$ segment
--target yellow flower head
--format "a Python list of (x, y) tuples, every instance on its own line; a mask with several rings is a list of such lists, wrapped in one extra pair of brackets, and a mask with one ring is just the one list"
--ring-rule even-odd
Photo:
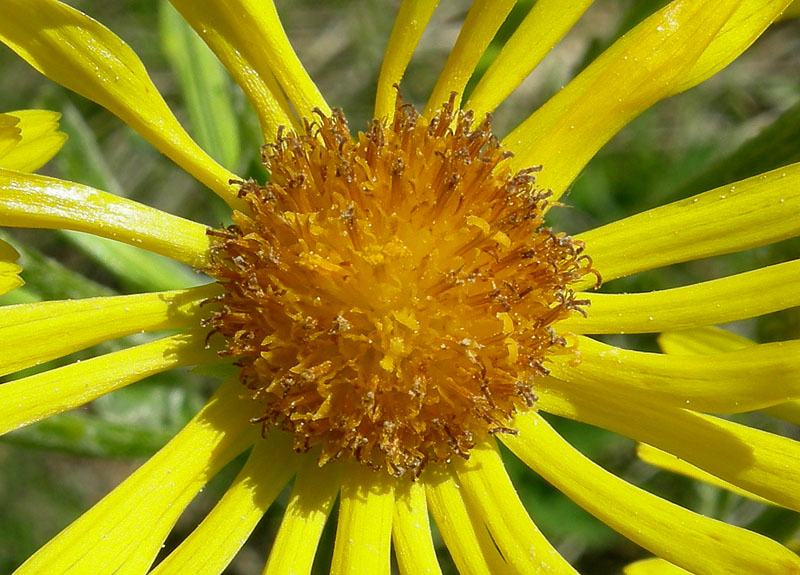
[[(232, 226), (216, 230), (81, 184), (25, 173), (35, 162), (4, 164), (0, 172), (0, 226), (77, 230), (115, 239), (193, 266), (216, 280), (206, 286), (165, 292), (0, 307), (0, 377), (132, 333), (171, 330), (167, 337), (0, 384), (0, 432), (4, 433), (78, 406), (153, 374), (177, 367), (232, 362), (238, 372), (172, 440), (113, 491), (20, 566), (17, 574), (220, 574), (287, 483), (295, 478), (285, 514), (265, 563), (264, 574), (310, 573), (324, 525), (338, 496), (338, 523), (330, 573), (389, 574), (392, 550), (403, 574), (440, 573), (430, 516), (460, 573), (577, 573), (529, 517), (504, 467), (497, 442), (586, 510), (657, 557), (628, 566), (627, 573), (800, 574), (800, 558), (776, 541), (683, 508), (612, 475), (578, 452), (551, 427), (542, 412), (582, 421), (636, 439), (641, 459), (772, 505), (800, 511), (799, 442), (718, 417), (758, 409), (797, 423), (800, 394), (800, 343), (752, 344), (709, 326), (779, 311), (800, 304), (798, 260), (673, 290), (634, 294), (594, 293), (598, 284), (657, 267), (752, 248), (800, 234), (800, 163), (662, 207), (572, 237), (543, 227), (543, 219), (594, 154), (625, 125), (658, 101), (693, 87), (731, 63), (781, 14), (790, 0), (674, 0), (641, 22), (502, 139), (493, 134), (489, 116), (585, 12), (592, 1), (538, 0), (464, 102), (465, 87), (483, 53), (515, 4), (506, 0), (476, 0), (422, 113), (400, 99), (401, 79), (437, 3), (402, 0), (378, 80), (374, 122), (353, 136), (342, 113), (330, 108), (295, 55), (271, 0), (171, 0), (174, 6), (214, 52), (249, 99), (263, 135), (267, 183), (243, 179), (215, 162), (180, 126), (131, 48), (101, 24), (57, 0), (5, 0), (0, 6), (0, 40), (49, 78), (107, 108), (232, 207)], [(218, 503), (184, 541), (154, 566), (159, 550), (184, 509), (225, 464), (249, 449), (248, 461)], [(602, 343), (588, 335), (662, 332), (663, 355), (629, 350)], [(0, 163), (26, 129), (0, 117)]]

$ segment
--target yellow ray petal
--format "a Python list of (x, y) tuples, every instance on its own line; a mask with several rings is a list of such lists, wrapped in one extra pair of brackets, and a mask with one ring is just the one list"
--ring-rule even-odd
[(739, 2), (736, 10), (689, 72), (674, 86), (673, 95), (695, 86), (720, 71), (734, 60), (756, 40), (785, 9), (793, 0), (744, 0)]
[(19, 255), (13, 247), (4, 241), (0, 239), (0, 296), (20, 286), (24, 285), (24, 281), (19, 276), (23, 268), (14, 262), (18, 261)]
[(262, 42), (253, 42), (250, 36), (253, 33), (248, 30), (242, 19), (220, 2), (188, 0), (170, 0), (175, 7), (217, 56), (246, 95), (257, 113), (265, 142), (273, 142), (279, 126), (299, 128), (299, 124), (277, 81), (268, 66), (263, 64), (267, 61), (262, 53), (266, 48)]
[(476, 118), (480, 119), (492, 111), (511, 94), (571, 28), (591, 4), (594, 0), (579, 0), (566, 3), (561, 0), (538, 0), (487, 70), (475, 88), (464, 108), (474, 112)]
[(105, 107), (142, 135), (145, 139), (233, 206), (243, 205), (230, 181), (237, 178), (214, 161), (190, 138), (169, 109), (138, 58), (128, 45), (102, 25), (76, 10), (55, 0), (5, 0), (0, 6), (0, 40), (48, 78)]
[(181, 261), (198, 269), (207, 266), (209, 242), (205, 226), (87, 186), (43, 176), (24, 174), (0, 169), (0, 226), (77, 230), (124, 242)]
[(179, 291), (34, 303), (0, 307), (0, 339), (4, 344), (0, 351), (0, 376), (92, 346), (100, 342), (135, 333), (194, 326), (199, 327), (199, 303), (217, 293), (217, 287), (212, 286)]
[(374, 117), (378, 119), (386, 119), (389, 123), (394, 115), (396, 95), (394, 85), (400, 83), (414, 51), (437, 5), (440, 0), (403, 0), (397, 14), (383, 59), (377, 87)]
[(468, 13), (455, 44), (449, 55), (444, 67), (430, 96), (423, 115), (430, 118), (437, 109), (450, 98), (451, 91), (456, 93), (456, 106), (460, 105), (463, 91), (483, 53), (494, 37), (497, 31), (516, 3), (516, 0), (475, 0)]
[(691, 573), (659, 558), (652, 558), (639, 561), (627, 565), (623, 570), (624, 575), (692, 575)]
[(765, 504), (773, 504), (770, 501), (743, 489), (731, 484), (688, 463), (673, 455), (646, 444), (637, 444), (637, 456), (644, 461), (656, 467), (713, 485)]
[[(676, 355), (699, 355), (733, 351), (756, 345), (751, 340), (719, 328), (708, 327), (706, 328), (675, 332), (662, 333), (657, 340), (664, 353)], [(800, 400), (795, 400), (763, 408), (762, 411), (772, 416), (800, 426)]]
[(218, 575), (222, 573), (250, 535), (258, 522), (297, 469), (298, 457), (292, 452), (290, 439), (285, 434), (275, 432), (265, 439), (257, 441), (245, 465), (221, 499), (191, 534), (150, 573), (154, 575)]
[(516, 169), (542, 164), (545, 169), (536, 177), (540, 186), (554, 190), (553, 200), (558, 199), (582, 168), (607, 141), (630, 121), (661, 99), (672, 93), (672, 88), (691, 68), (736, 8), (737, 1), (698, 2), (687, 0), (675, 0), (627, 33), (586, 69), (504, 139), (503, 144), (516, 155), (511, 161)]
[(658, 342), (663, 352), (672, 355), (701, 355), (730, 352), (754, 345), (755, 343), (741, 336), (716, 327), (706, 327), (689, 330), (662, 333), (658, 338)]
[(800, 162), (779, 169), (632, 216), (575, 236), (586, 243), (587, 250), (605, 282), (638, 272), (676, 263), (745, 250), (800, 235)]
[(340, 465), (335, 462), (319, 467), (316, 457), (310, 454), (305, 456), (299, 470), (279, 529), (271, 548), (268, 560), (263, 572), (264, 575), (299, 575), (310, 574), (322, 532), (340, 488)]
[(432, 516), (458, 570), (461, 575), (488, 575), (509, 573), (512, 569), (503, 559), (494, 544), (485, 525), (471, 517), (459, 485), (450, 474), (429, 469), (423, 477), (429, 509)]
[(393, 483), (383, 470), (376, 472), (354, 462), (348, 469), (343, 469), (338, 522), (330, 575), (390, 575), (390, 552), (391, 528), (394, 503)]
[(191, 422), (162, 449), (120, 485), (43, 547), (17, 570), (14, 575), (78, 575), (104, 573), (119, 575), (145, 575), (167, 535), (180, 515), (199, 490), (229, 461), (257, 439), (257, 427), (247, 423), (253, 412), (251, 403), (239, 399), (240, 382), (233, 380), (221, 388)]
[(593, 463), (564, 440), (538, 413), (530, 412), (516, 418), (514, 426), (519, 432), (519, 436), (503, 435), (502, 439), (517, 456), (576, 503), (631, 540), (657, 555), (698, 575), (739, 575), (743, 573), (758, 573), (762, 575), (793, 573), (800, 570), (800, 558), (776, 542), (758, 534), (700, 515), (651, 494), (626, 482)]
[(478, 510), (507, 563), (518, 573), (533, 574), (577, 574), (576, 570), (568, 564), (541, 533), (529, 516), (518, 496), (509, 478), (496, 446), (489, 442), (483, 442), (472, 448), (468, 461), (459, 460), (452, 462), (461, 486), (470, 504)]
[(419, 481), (412, 482), (399, 480), (395, 488), (395, 503), (392, 527), (394, 549), (401, 575), (441, 575), (441, 569), (437, 559), (432, 537), (424, 488)]
[(275, 76), (300, 117), (311, 118), (313, 109), (318, 108), (329, 115), (330, 109), (319, 91), (305, 70), (290, 44), (279, 18), (273, 0), (171, 0), (172, 4), (182, 13), (193, 27), (218, 27), (221, 40), (232, 49), (240, 51), (241, 59), (236, 62), (243, 66), (241, 75), (247, 79), (251, 70), (255, 71), (262, 82), (268, 83), (271, 75)]
[(654, 333), (670, 330), (679, 330), (734, 321), (758, 316), (800, 305), (800, 259), (762, 268), (749, 272), (683, 287), (646, 293), (624, 294), (604, 294), (580, 293), (577, 298), (590, 300), (589, 314), (586, 318), (577, 314), (559, 324), (559, 328), (578, 333), (590, 334), (613, 333)]
[(568, 384), (551, 378), (542, 378), (538, 387), (540, 409), (561, 416), (581, 421), (616, 432), (641, 442), (650, 444), (676, 456), (724, 480), (790, 509), (800, 510), (800, 476), (797, 472), (797, 463), (800, 459), (800, 442), (721, 419), (687, 410), (671, 408), (639, 398), (631, 399), (621, 394), (610, 393), (601, 385), (572, 382)]
[(58, 131), (58, 121), (61, 115), (55, 112), (44, 110), (20, 110), (22, 111), (9, 112), (8, 115), (20, 119), (16, 127), (20, 131), (20, 139), (13, 148), (4, 153), (0, 153), (0, 168), (26, 172), (31, 172), (37, 170), (45, 164), (60, 150), (67, 138), (66, 134)]
[(4, 113), (0, 113), (0, 159), (18, 144), (22, 138), (20, 129), (17, 125), (20, 119)]
[(180, 334), (101, 356), (9, 382), (0, 385), (0, 435), (39, 420), (84, 404), (102, 395), (160, 372), (177, 367), (211, 363), (219, 360), (216, 354), (204, 348), (204, 334)]
[(579, 337), (581, 360), (578, 365), (556, 359), (547, 365), (554, 376), (569, 383), (576, 382), (603, 387), (607, 392), (625, 395), (631, 398), (648, 398), (663, 405), (713, 413), (740, 413), (800, 398), (800, 363), (796, 358), (800, 357), (800, 340), (757, 345), (733, 352), (696, 356), (676, 356), (627, 350), (607, 345), (585, 337)]

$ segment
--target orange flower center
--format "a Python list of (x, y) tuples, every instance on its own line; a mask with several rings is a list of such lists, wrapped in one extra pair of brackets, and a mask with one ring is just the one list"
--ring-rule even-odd
[(280, 134), (275, 144), (264, 147), (263, 158), (272, 175), (268, 185), (240, 181), (241, 193), (251, 212), (234, 214), (234, 226), (210, 232), (215, 239), (209, 271), (226, 288), (208, 324), (226, 339), (226, 354), (236, 357), (247, 393), (262, 404), (264, 432), (275, 426), (292, 433), (297, 451), (320, 446), (320, 463), (349, 456), (368, 466), (415, 478), (429, 461), (446, 463), (454, 454), (466, 458), (481, 433), (508, 432), (515, 411), (535, 406), (534, 379), (548, 373), (543, 363), (552, 354), (574, 354), (574, 346), (551, 326), (587, 304), (576, 299), (569, 285), (593, 270), (580, 242), (541, 226), (548, 193), (535, 187), (535, 167), (511, 174), (505, 152), (491, 132), (489, 119), (473, 127), (472, 113), (455, 111), (452, 98), (430, 122), (398, 99), (394, 120), (389, 125), (377, 121), (353, 138), (340, 112), (305, 123), (305, 134)]

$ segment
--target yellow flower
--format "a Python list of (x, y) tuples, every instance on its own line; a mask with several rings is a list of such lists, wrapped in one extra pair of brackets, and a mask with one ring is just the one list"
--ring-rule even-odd
[[(57, 131), (59, 114), (42, 110), (24, 110), (8, 113), (0, 113), (0, 169), (30, 172), (37, 170), (53, 157), (62, 146), (66, 139), (66, 134)], [(21, 268), (15, 263), (20, 255), (7, 243), (0, 239), (0, 295), (24, 284), (19, 275)]]
[(269, 185), (243, 181), (210, 158), (180, 127), (130, 48), (99, 23), (55, 0), (5, 0), (0, 7), (0, 39), (46, 76), (107, 108), (235, 209), (235, 228), (216, 230), (83, 185), (0, 169), (0, 225), (72, 229), (126, 242), (212, 273), (220, 284), (169, 292), (10, 306), (0, 310), (0, 374), (5, 375), (110, 339), (142, 331), (178, 330), (162, 339), (0, 385), (0, 431), (6, 432), (85, 403), (157, 372), (237, 357), (241, 377), (223, 384), (196, 417), (147, 463), (22, 565), (17, 573), (147, 573), (180, 513), (230, 459), (252, 447), (247, 463), (214, 509), (153, 573), (221, 573), (292, 476), (293, 490), (264, 573), (309, 573), (323, 526), (337, 496), (340, 502), (331, 573), (389, 573), (392, 547), (402, 573), (440, 573), (428, 520), (430, 514), (461, 573), (574, 573), (525, 512), (501, 460), (495, 439), (582, 507), (660, 559), (630, 567), (632, 572), (800, 574), (800, 558), (771, 539), (684, 509), (611, 475), (575, 450), (540, 416), (540, 410), (609, 429), (640, 441), (642, 458), (789, 509), (800, 510), (799, 443), (717, 416), (767, 408), (791, 418), (800, 396), (798, 341), (763, 344), (694, 355), (633, 352), (601, 343), (586, 335), (690, 330), (778, 311), (800, 304), (798, 260), (691, 286), (650, 293), (617, 295), (578, 291), (637, 272), (781, 241), (800, 233), (800, 163), (640, 214), (571, 238), (534, 228), (599, 148), (643, 110), (708, 78), (739, 56), (791, 2), (787, 0), (675, 0), (629, 32), (499, 143), (481, 120), (510, 94), (592, 3), (539, 0), (462, 106), (475, 116), (455, 113), (476, 63), (515, 2), (475, 0), (422, 116), (397, 105), (396, 88), (437, 2), (403, 1), (383, 60), (372, 128), (351, 140), (295, 56), (271, 1), (171, 0), (225, 65), (257, 111), (273, 175)]

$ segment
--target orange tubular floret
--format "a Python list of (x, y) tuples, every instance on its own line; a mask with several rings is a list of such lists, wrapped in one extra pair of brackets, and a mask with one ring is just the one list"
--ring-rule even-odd
[(264, 431), (275, 425), (293, 433), (298, 451), (321, 446), (320, 463), (346, 456), (396, 475), (417, 476), (428, 461), (447, 462), (455, 454), (466, 458), (479, 433), (507, 432), (514, 412), (535, 405), (534, 379), (548, 372), (542, 363), (549, 355), (574, 353), (571, 345), (550, 326), (584, 305), (567, 286), (593, 271), (580, 243), (541, 226), (548, 193), (535, 187), (536, 167), (510, 174), (506, 153), (491, 132), (488, 118), (474, 128), (472, 114), (455, 111), (452, 98), (429, 123), (399, 98), (391, 125), (375, 122), (353, 139), (340, 111), (305, 123), (305, 134), (284, 133), (262, 153), (272, 179), (267, 185), (242, 181), (240, 194), (250, 206), (250, 214), (235, 213), (233, 227), (216, 231), (211, 272), (226, 289), (208, 325), (227, 339), (226, 354), (238, 357), (242, 380), (251, 396), (262, 402)]

